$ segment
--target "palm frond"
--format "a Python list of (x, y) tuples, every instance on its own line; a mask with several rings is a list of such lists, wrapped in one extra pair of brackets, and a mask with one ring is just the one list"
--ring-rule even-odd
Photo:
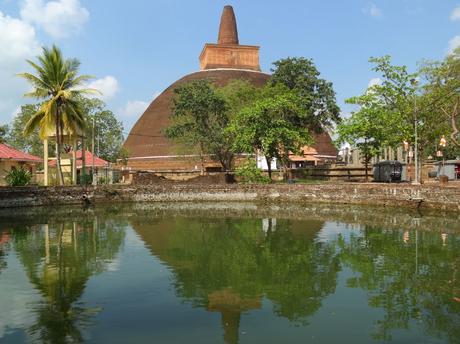
[(23, 134), (24, 136), (28, 136), (32, 134), (36, 128), (40, 127), (40, 123), (45, 115), (45, 114), (41, 109), (35, 113), (29, 120), (26, 124), (23, 130)]
[(25, 97), (27, 97), (39, 99), (43, 99), (48, 97), (49, 95), (49, 93), (47, 89), (44, 89), (38, 88), (30, 92), (24, 94)]

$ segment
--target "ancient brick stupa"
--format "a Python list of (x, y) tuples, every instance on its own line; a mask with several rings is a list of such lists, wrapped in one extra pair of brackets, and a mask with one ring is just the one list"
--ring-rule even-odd
[(169, 126), (170, 122), (171, 107), (175, 89), (180, 85), (198, 79), (208, 79), (218, 86), (223, 86), (233, 79), (245, 79), (257, 86), (263, 86), (269, 78), (268, 74), (260, 72), (259, 57), (259, 47), (255, 46), (240, 45), (235, 17), (232, 6), (225, 6), (222, 16), (217, 44), (206, 44), (200, 56), (200, 71), (187, 75), (170, 86), (153, 101), (132, 129), (124, 145), (128, 151), (130, 157), (128, 165), (135, 169), (150, 170), (190, 170), (199, 165), (196, 151), (191, 147), (187, 149), (166, 138), (164, 134), (164, 129)]
[[(183, 147), (165, 137), (164, 131), (170, 124), (170, 117), (174, 90), (180, 85), (194, 80), (205, 79), (212, 81), (218, 87), (225, 86), (231, 79), (242, 79), (247, 80), (256, 86), (263, 86), (268, 80), (270, 75), (260, 71), (259, 56), (259, 47), (250, 45), (240, 45), (236, 20), (232, 6), (225, 6), (221, 18), (217, 44), (206, 43), (200, 55), (200, 71), (189, 74), (171, 85), (152, 102), (144, 113), (133, 127), (124, 145), (130, 156), (128, 164), (133, 169), (157, 171), (172, 170), (193, 170), (197, 168), (199, 157), (194, 147)], [(220, 165), (209, 160), (205, 167), (216, 167)], [(328, 134), (328, 151), (334, 150)]]

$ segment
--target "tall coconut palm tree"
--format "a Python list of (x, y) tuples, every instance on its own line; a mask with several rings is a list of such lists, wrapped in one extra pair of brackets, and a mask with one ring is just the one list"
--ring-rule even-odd
[(81, 63), (76, 59), (65, 59), (60, 49), (53, 45), (51, 49), (44, 47), (42, 55), (37, 57), (39, 63), (27, 60), (37, 74), (27, 73), (22, 73), (18, 75), (24, 78), (33, 86), (33, 90), (25, 95), (31, 97), (41, 100), (45, 100), (39, 109), (26, 125), (24, 129), (24, 134), (29, 135), (38, 127), (41, 138), (45, 138), (51, 132), (55, 132), (56, 143), (57, 173), (60, 185), (64, 185), (64, 180), (61, 165), (61, 152), (64, 134), (75, 135), (82, 133), (85, 126), (85, 122), (82, 110), (78, 101), (79, 96), (92, 93), (97, 93), (97, 90), (83, 88), (84, 84), (93, 77), (86, 75), (77, 75)]

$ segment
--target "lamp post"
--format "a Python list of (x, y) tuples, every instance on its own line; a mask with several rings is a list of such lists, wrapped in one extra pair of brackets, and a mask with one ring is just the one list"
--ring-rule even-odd
[(420, 184), (419, 175), (419, 171), (418, 150), (418, 134), (417, 113), (417, 105), (416, 88), (418, 84), (418, 80), (414, 78), (410, 80), (411, 84), (414, 88), (414, 129), (415, 143), (414, 152), (415, 174), (415, 179), (413, 183), (414, 185), (418, 185)]

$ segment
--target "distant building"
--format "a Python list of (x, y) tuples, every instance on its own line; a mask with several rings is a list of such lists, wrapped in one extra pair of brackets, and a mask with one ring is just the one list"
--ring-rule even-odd
[[(314, 134), (315, 143), (310, 146), (304, 146), (302, 149), (302, 154), (298, 155), (292, 153), (289, 157), (290, 163), (288, 167), (292, 169), (305, 168), (311, 166), (323, 165), (329, 163), (336, 162), (337, 158), (337, 150), (332, 141), (330, 135), (326, 133)], [(268, 170), (268, 166), (265, 157), (258, 155), (257, 158), (257, 167), (265, 171)], [(273, 159), (270, 169), (275, 170), (278, 168), (276, 159)]]
[[(94, 166), (94, 174), (96, 175), (96, 179), (99, 180), (103, 178), (110, 182), (113, 178), (113, 172), (109, 162), (101, 158), (94, 154), (94, 155), (89, 151), (85, 151), (85, 174), (89, 176)], [(76, 160), (77, 180), (80, 180), (82, 173), (83, 165), (82, 152), (83, 151), (79, 150), (75, 152)], [(61, 167), (65, 176), (71, 176), (71, 168), (72, 164), (71, 159), (61, 159)], [(52, 170), (56, 168), (56, 160), (49, 161), (49, 166)]]
[(38, 164), (42, 163), (42, 159), (27, 153), (22, 152), (13, 148), (6, 144), (0, 142), (0, 186), (8, 185), (6, 184), (5, 177), (11, 170), (15, 169), (22, 168), (30, 172), (32, 176), (32, 181), (35, 182), (36, 169)]
[[(268, 81), (270, 75), (260, 71), (259, 54), (259, 47), (252, 45), (240, 45), (235, 15), (232, 6), (225, 6), (222, 14), (217, 44), (206, 43), (200, 55), (200, 71), (187, 75), (170, 86), (153, 101), (131, 130), (123, 147), (129, 151), (128, 167), (132, 169), (157, 171), (174, 170), (196, 170), (200, 164), (198, 152), (191, 147), (187, 149), (166, 138), (163, 132), (170, 124), (171, 107), (175, 89), (183, 84), (194, 80), (203, 79), (209, 80), (219, 87), (225, 86), (228, 82), (234, 79), (242, 79), (247, 80), (256, 86), (261, 87)], [(336, 156), (337, 152), (330, 139), (329, 135), (325, 134), (322, 136), (315, 136), (325, 142), (316, 144), (315, 152), (304, 157), (302, 161), (323, 161), (322, 156)], [(218, 164), (208, 159), (204, 166), (209, 169), (215, 169)], [(324, 135), (328, 136), (328, 140), (322, 140)]]

